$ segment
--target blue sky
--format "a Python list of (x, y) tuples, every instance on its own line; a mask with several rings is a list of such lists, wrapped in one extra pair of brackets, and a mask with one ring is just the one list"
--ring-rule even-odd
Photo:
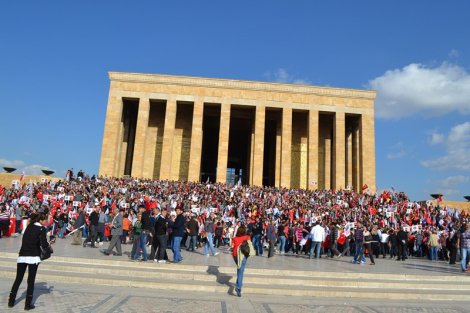
[(463, 200), (462, 196), (470, 194), (470, 2), (466, 1), (421, 1), (173, 1), (168, 3), (155, 1), (3, 1), (0, 5), (0, 166), (12, 165), (29, 173), (48, 167), (62, 175), (69, 166), (95, 174), (98, 170), (109, 83), (107, 71), (124, 71), (286, 82), (352, 88), (373, 88), (380, 93), (376, 102), (376, 146), (377, 184), (379, 189), (393, 187), (407, 192), (415, 200), (426, 199), (430, 193), (442, 192), (447, 199)]

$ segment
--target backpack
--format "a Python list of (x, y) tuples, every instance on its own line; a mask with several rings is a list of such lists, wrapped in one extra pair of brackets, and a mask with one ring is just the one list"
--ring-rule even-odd
[(251, 240), (246, 240), (241, 243), (239, 248), (241, 253), (247, 258), (250, 256), (256, 255), (256, 252), (252, 244)]

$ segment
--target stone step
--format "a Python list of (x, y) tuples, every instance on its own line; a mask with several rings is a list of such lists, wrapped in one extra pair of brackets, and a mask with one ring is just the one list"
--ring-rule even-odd
[[(312, 271), (290, 270), (284, 270), (257, 268), (251, 268), (248, 266), (245, 271), (245, 275), (264, 275), (274, 277), (297, 277), (333, 279), (376, 280), (377, 279), (391, 281), (425, 281), (430, 283), (435, 282), (466, 283), (470, 283), (470, 275), (421, 275), (399, 274), (377, 273), (349, 272), (324, 272)], [(133, 268), (138, 267), (142, 269), (154, 269), (160, 265), (153, 262), (138, 262), (132, 263), (125, 257), (109, 257), (105, 259), (96, 259), (58, 256), (53, 256), (52, 258), (42, 263), (46, 264), (49, 262), (69, 264), (88, 265), (103, 265), (107, 267), (123, 267), (127, 268), (132, 264)], [(212, 265), (197, 265), (180, 263), (176, 264), (169, 263), (164, 265), (167, 269), (173, 269), (182, 272), (196, 272), (205, 273)], [(219, 272), (234, 275), (236, 271), (235, 267), (222, 267), (212, 266), (212, 268), (216, 268)], [(0, 259), (14, 261), (17, 257), (17, 253), (0, 253)]]
[[(296, 288), (281, 285), (246, 283), (243, 288), (243, 294), (281, 295), (286, 296), (350, 298), (365, 298), (407, 300), (469, 300), (468, 291), (464, 290), (455, 291), (443, 290), (414, 290), (411, 292), (408, 290), (388, 290), (385, 288), (330, 288), (319, 286)], [(50, 283), (54, 282), (103, 286), (112, 286), (161, 289), (184, 291), (195, 291), (225, 293), (232, 292), (234, 287), (232, 283), (223, 281), (215, 282), (209, 282), (196, 281), (188, 279), (153, 279), (153, 277), (128, 277), (103, 274), (77, 273), (73, 275), (59, 271), (48, 270), (44, 272), (41, 268), (38, 273), (37, 280), (44, 281)], [(0, 277), (13, 280), (16, 274), (14, 268), (0, 266)]]
[[(236, 277), (235, 272), (231, 273), (224, 273), (215, 268), (210, 268), (203, 272), (199, 271), (179, 271), (177, 268), (173, 269), (167, 264), (156, 264), (152, 267), (140, 267), (146, 263), (129, 262), (130, 267), (123, 267), (96, 265), (85, 265), (77, 263), (67, 263), (61, 262), (47, 261), (41, 264), (41, 271), (48, 271), (73, 274), (77, 272), (100, 275), (104, 274), (108, 275), (130, 277), (140, 277), (156, 279), (177, 279), (200, 281), (214, 281), (236, 282)], [(457, 284), (444, 281), (423, 282), (419, 280), (395, 281), (376, 279), (360, 280), (348, 278), (339, 278), (305, 277), (299, 276), (293, 277), (264, 275), (260, 274), (246, 273), (244, 279), (244, 283), (283, 285), (301, 287), (317, 287), (321, 286), (329, 288), (333, 287), (368, 288), (405, 289), (450, 290), (470, 290), (470, 283), (466, 282)], [(10, 268), (14, 270), (14, 265), (13, 260), (6, 259), (0, 259), (0, 266), (6, 268)]]

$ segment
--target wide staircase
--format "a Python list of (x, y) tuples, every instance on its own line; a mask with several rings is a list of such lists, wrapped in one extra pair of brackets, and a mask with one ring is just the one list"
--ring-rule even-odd
[[(346, 272), (325, 272), (247, 268), (245, 272), (243, 292), (246, 295), (252, 294), (345, 298), (363, 298), (409, 300), (449, 300), (470, 301), (470, 275), (416, 275)], [(38, 272), (37, 281), (103, 286), (131, 287), (186, 291), (198, 291), (222, 293), (233, 293), (237, 270), (233, 267), (224, 267), (201, 265), (173, 264), (162, 264), (151, 262), (131, 262), (126, 260), (104, 259), (95, 259), (56, 256), (42, 263)], [(16, 253), (0, 252), (0, 278), (13, 280), (16, 273)]]

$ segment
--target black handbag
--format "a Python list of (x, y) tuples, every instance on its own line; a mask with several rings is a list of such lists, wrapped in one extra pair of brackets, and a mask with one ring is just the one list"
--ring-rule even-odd
[(49, 244), (47, 248), (42, 248), (44, 247), (40, 246), (41, 253), (40, 254), (40, 258), (41, 260), (45, 260), (50, 258), (53, 252), (52, 246), (50, 245)]

